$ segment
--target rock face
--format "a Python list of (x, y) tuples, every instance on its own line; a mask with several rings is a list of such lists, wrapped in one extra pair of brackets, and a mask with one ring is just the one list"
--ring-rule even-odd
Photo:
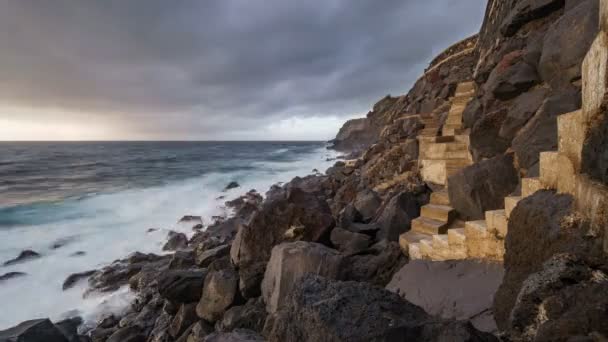
[(420, 216), (420, 204), (416, 196), (409, 192), (400, 192), (389, 200), (387, 203), (375, 223), (380, 227), (375, 239), (379, 240), (386, 239), (390, 241), (398, 241), (400, 235), (410, 229), (412, 220)]
[(316, 243), (300, 242), (284, 243), (273, 248), (272, 254), (266, 270), (262, 284), (262, 295), (266, 304), (267, 311), (274, 314), (280, 307), (286, 303), (293, 290), (303, 277), (309, 274), (315, 274), (334, 279), (339, 277), (340, 270), (342, 263), (342, 258), (338, 252)]
[(495, 263), (481, 263), (477, 261), (468, 260), (439, 262), (416, 260), (409, 263), (396, 273), (386, 288), (391, 291), (396, 293), (406, 300), (421, 307), (429, 314), (447, 319), (468, 320), (479, 330), (489, 332), (496, 332), (497, 328), (492, 314), (493, 296), (502, 280), (504, 271), (502, 265)]
[(168, 239), (167, 243), (163, 246), (163, 250), (166, 251), (173, 251), (186, 248), (188, 243), (188, 239), (185, 234), (172, 231), (168, 233)]
[(513, 154), (506, 154), (474, 164), (449, 177), (448, 182), (448, 189), (450, 201), (452, 205), (460, 214), (463, 219), (472, 220), (484, 219), (485, 211), (499, 209), (504, 206), (504, 198), (513, 192), (516, 188), (519, 182), (519, 177), (513, 163)]
[(246, 329), (258, 332), (262, 332), (267, 314), (265, 308), (265, 306), (261, 298), (256, 299), (251, 299), (245, 304), (241, 306), (234, 306), (227, 310), (222, 319), (216, 326), (218, 331), (227, 332), (239, 329)]
[(171, 271), (164, 274), (162, 276), (159, 280), (158, 290), (161, 296), (166, 299), (176, 303), (188, 303), (197, 302), (201, 297), (203, 287), (203, 283), (207, 274), (206, 270), (180, 270), (176, 271)]
[(49, 319), (38, 319), (36, 320), (27, 321), (7, 330), (0, 331), (0, 341), (7, 342), (15, 341), (32, 342), (69, 342), (65, 336), (61, 332)]
[(510, 317), (527, 278), (534, 273), (541, 271), (544, 263), (554, 255), (562, 253), (571, 253), (591, 265), (601, 265), (603, 260), (601, 242), (586, 237), (589, 232), (583, 221), (573, 214), (572, 199), (566, 195), (557, 195), (550, 191), (540, 191), (520, 201), (512, 212), (509, 220), (508, 233), (505, 243), (506, 251), (504, 260), (505, 270), (505, 277), (495, 296), (494, 311), (499, 328), (504, 329), (510, 327)]
[(210, 322), (215, 322), (221, 319), (225, 311), (234, 303), (237, 298), (238, 288), (238, 276), (234, 270), (230, 268), (209, 272), (205, 279), (204, 286), (201, 299), (196, 308), (196, 311), (199, 317)]
[(449, 336), (451, 341), (496, 341), (494, 337), (479, 332), (470, 326), (462, 323), (447, 323), (431, 319), (421, 308), (403, 300), (397, 295), (386, 290), (363, 283), (333, 281), (317, 276), (307, 276), (297, 287), (283, 309), (267, 320), (265, 328), (265, 335), (269, 341), (432, 341), (440, 341)]

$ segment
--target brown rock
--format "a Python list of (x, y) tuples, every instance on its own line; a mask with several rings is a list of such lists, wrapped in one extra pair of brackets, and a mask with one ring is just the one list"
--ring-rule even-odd
[(196, 312), (200, 318), (204, 319), (209, 322), (215, 322), (221, 319), (226, 310), (234, 303), (237, 298), (238, 292), (238, 275), (233, 269), (228, 268), (223, 270), (209, 272), (206, 276), (201, 298), (196, 308)]

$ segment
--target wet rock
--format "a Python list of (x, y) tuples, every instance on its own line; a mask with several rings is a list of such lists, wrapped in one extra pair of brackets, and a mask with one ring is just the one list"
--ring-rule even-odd
[(398, 341), (402, 340), (421, 341), (497, 341), (492, 336), (483, 334), (466, 324), (433, 320), (420, 308), (402, 299), (397, 295), (381, 288), (362, 283), (333, 281), (317, 276), (307, 276), (298, 285), (288, 300), (284, 308), (268, 319), (264, 331), (268, 341)]
[(477, 330), (495, 333), (497, 329), (492, 312), (494, 294), (502, 280), (504, 272), (502, 265), (495, 263), (485, 263), (469, 260), (437, 262), (422, 260), (415, 260), (407, 264), (396, 273), (386, 288), (391, 291), (400, 295), (406, 300), (422, 308), (431, 315), (447, 319), (464, 320), (470, 320)]
[(71, 288), (78, 282), (83, 279), (87, 278), (94, 274), (97, 270), (88, 270), (90, 271), (86, 271), (72, 274), (67, 277), (63, 283), (62, 288), (64, 291)]
[(308, 274), (316, 274), (333, 279), (338, 279), (343, 258), (338, 252), (317, 243), (305, 242), (301, 242), (284, 243), (273, 248), (272, 255), (268, 263), (262, 284), (262, 295), (266, 304), (267, 310), (270, 314), (276, 312), (285, 302), (302, 277)]
[(197, 265), (201, 267), (207, 267), (211, 263), (216, 260), (230, 254), (231, 244), (225, 244), (201, 252), (199, 249), (197, 249), (195, 259)]
[(182, 304), (179, 309), (177, 313), (171, 322), (169, 328), (169, 332), (172, 337), (177, 338), (183, 334), (191, 325), (198, 321), (198, 317), (196, 313), (196, 303), (192, 303), (190, 304)]
[(66, 319), (59, 322), (55, 323), (55, 325), (61, 332), (66, 338), (70, 342), (81, 342), (87, 341), (85, 336), (80, 336), (78, 333), (78, 327), (83, 323), (83, 319), (80, 317), (74, 317), (72, 318)]
[(202, 341), (207, 342), (247, 342), (266, 341), (263, 337), (257, 333), (253, 331), (242, 329), (238, 329), (232, 332), (217, 333), (213, 333), (205, 337)]
[(55, 241), (50, 247), (53, 250), (61, 248), (70, 243), (75, 241), (78, 238), (74, 236), (69, 237), (61, 238)]
[(400, 234), (410, 230), (412, 220), (420, 216), (420, 205), (416, 196), (409, 192), (401, 192), (391, 198), (382, 210), (375, 222), (379, 226), (379, 230), (376, 236), (376, 240), (386, 239), (390, 241), (398, 241)]
[(363, 222), (368, 222), (376, 216), (376, 211), (380, 208), (381, 204), (381, 198), (373, 191), (368, 189), (359, 193), (356, 198), (354, 204), (355, 209), (361, 214)]
[(188, 270), (170, 271), (163, 274), (159, 280), (158, 291), (162, 297), (176, 303), (191, 303), (196, 302), (200, 299), (203, 287), (204, 280), (207, 272), (204, 268), (199, 270)]
[(59, 329), (48, 319), (37, 319), (35, 320), (25, 321), (14, 327), (0, 331), (0, 341), (7, 341), (42, 342), (69, 342)]
[(513, 192), (516, 188), (519, 182), (519, 176), (513, 164), (514, 160), (513, 154), (505, 154), (477, 163), (465, 168), (448, 178), (448, 191), (451, 204), (460, 214), (462, 219), (471, 220), (476, 220), (483, 219), (485, 215), (485, 211), (499, 209), (504, 207), (504, 198)]
[(24, 250), (15, 258), (7, 261), (2, 265), (7, 266), (8, 266), (28, 261), (40, 258), (41, 256), (40, 254), (32, 250)]
[(97, 327), (107, 329), (105, 328), (110, 328), (117, 325), (119, 323), (119, 319), (115, 316), (111, 314), (100, 319), (97, 323)]
[(86, 255), (86, 252), (82, 251), (77, 251), (69, 255), (72, 257), (78, 257)]
[(173, 251), (187, 248), (188, 243), (188, 239), (186, 235), (182, 233), (178, 233), (171, 230), (168, 234), (168, 240), (164, 246), (162, 247), (163, 251)]
[(368, 235), (357, 233), (352, 232), (342, 228), (333, 228), (330, 239), (333, 245), (344, 254), (348, 255), (352, 254), (356, 254), (366, 249), (370, 244), (371, 239)]
[(180, 223), (185, 222), (191, 222), (202, 223), (202, 217), (200, 216), (188, 215), (184, 215), (179, 221)]
[(10, 272), (0, 275), (0, 284), (11, 279), (22, 277), (26, 276), (27, 274), (23, 272)]
[(247, 329), (258, 332), (262, 332), (267, 315), (265, 306), (261, 298), (256, 299), (250, 299), (245, 305), (232, 307), (226, 311), (221, 321), (216, 324), (216, 329), (221, 332), (229, 332), (238, 329)]
[(384, 287), (391, 279), (396, 272), (406, 264), (407, 260), (397, 242), (389, 242), (385, 240), (377, 243), (368, 249), (356, 255), (347, 256), (343, 262), (342, 277), (346, 280), (351, 280), (370, 283), (375, 285)]
[(202, 296), (196, 308), (196, 312), (200, 318), (204, 319), (209, 322), (215, 322), (221, 319), (224, 313), (235, 301), (238, 295), (238, 275), (232, 268), (227, 268), (222, 270), (212, 271), (208, 273), (205, 279)]
[(224, 189), (224, 191), (226, 191), (240, 187), (239, 183), (235, 181), (230, 181), (232, 182), (228, 183)]
[(547, 16), (563, 7), (565, 3), (565, 0), (525, 0), (519, 2), (511, 11), (509, 16), (504, 19), (501, 28), (501, 32), (503, 36), (508, 37), (512, 36), (523, 26), (527, 23), (534, 20)]

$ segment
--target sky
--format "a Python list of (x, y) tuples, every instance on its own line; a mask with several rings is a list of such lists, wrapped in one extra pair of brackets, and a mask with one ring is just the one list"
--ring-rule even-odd
[(364, 116), (377, 100), (388, 94), (399, 95), (407, 92), (434, 56), (453, 43), (478, 31), (484, 15), (486, 0), (147, 0), (5, 0), (0, 2), (0, 140), (329, 140), (347, 119)]

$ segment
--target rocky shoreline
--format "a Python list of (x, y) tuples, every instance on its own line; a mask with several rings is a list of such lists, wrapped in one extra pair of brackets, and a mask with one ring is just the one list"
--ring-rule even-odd
[[(382, 98), (364, 118), (346, 123), (333, 142), (334, 148), (350, 155), (325, 171), (272, 186), (263, 196), (253, 190), (226, 204), (235, 214), (206, 226), (197, 216), (185, 216), (182, 221), (192, 225), (194, 236), (171, 233), (163, 249), (173, 253), (165, 255), (135, 253), (99, 270), (84, 270), (65, 279), (64, 289), (87, 279), (89, 287), (85, 295), (128, 287), (136, 297), (123, 314), (106, 316), (89, 328), (77, 317), (54, 324), (47, 319), (28, 321), (0, 333), (0, 341), (57, 342), (337, 341), (608, 341), (608, 257), (608, 221), (607, 130), (608, 0), (490, 0), (480, 34), (453, 46), (440, 55), (406, 95)], [(34, 251), (26, 251), (11, 263), (37, 257)], [(442, 255), (452, 244), (458, 253)], [(6, 274), (2, 282), (20, 274)]]

